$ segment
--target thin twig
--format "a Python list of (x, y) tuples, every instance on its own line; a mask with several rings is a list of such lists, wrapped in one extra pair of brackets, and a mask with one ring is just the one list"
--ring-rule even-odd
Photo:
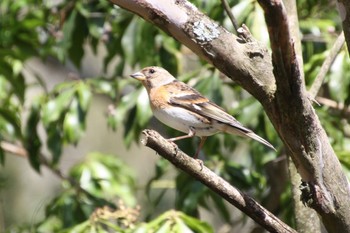
[(263, 207), (249, 196), (243, 193), (206, 167), (199, 161), (190, 157), (178, 149), (176, 145), (163, 138), (160, 134), (153, 130), (144, 130), (143, 133), (145, 137), (142, 141), (143, 144), (155, 150), (160, 155), (171, 162), (174, 165), (187, 173), (201, 182), (230, 203), (242, 211), (267, 230), (271, 232), (297, 232), (291, 228)]
[(5, 141), (1, 141), (0, 144), (1, 149), (7, 152), (24, 158), (27, 158), (27, 151), (21, 146), (11, 143)]
[(324, 80), (336, 57), (343, 46), (345, 42), (345, 39), (343, 31), (338, 37), (334, 44), (329, 52), (329, 54), (324, 61), (319, 72), (314, 81), (309, 91), (310, 97), (315, 98), (318, 92), (321, 87)]
[(232, 12), (230, 7), (227, 1), (228, 0), (221, 0), (222, 4), (224, 8), (224, 9), (228, 15), (234, 27), (236, 32), (238, 32), (238, 27), (239, 29), (238, 23)]
[[(60, 169), (52, 167), (47, 159), (47, 157), (42, 154), (39, 154), (40, 158), (41, 164), (42, 165), (48, 169), (54, 174), (62, 180), (68, 181), (69, 183), (79, 191), (83, 192), (89, 196), (94, 196), (87, 191), (88, 190), (83, 189), (77, 181), (63, 174)], [(11, 154), (27, 159), (28, 157), (28, 153), (26, 149), (23, 146), (15, 144), (5, 141), (0, 141), (0, 146), (2, 150)]]
[(333, 100), (322, 97), (316, 97), (316, 101), (322, 105), (323, 105), (341, 112), (346, 116), (350, 116), (350, 110), (349, 106), (344, 105), (343, 103), (339, 103)]

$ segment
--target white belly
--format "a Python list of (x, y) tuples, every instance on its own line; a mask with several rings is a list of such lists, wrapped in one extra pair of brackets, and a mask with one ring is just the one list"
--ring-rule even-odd
[(153, 111), (155, 117), (163, 123), (175, 129), (188, 134), (190, 127), (194, 128), (196, 136), (209, 136), (214, 134), (219, 131), (210, 125), (202, 122), (194, 115), (190, 114), (187, 110), (177, 107), (174, 107), (170, 109), (162, 109)]

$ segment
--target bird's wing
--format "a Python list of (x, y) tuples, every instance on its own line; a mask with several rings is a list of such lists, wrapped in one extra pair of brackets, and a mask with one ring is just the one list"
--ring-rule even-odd
[(209, 100), (194, 89), (187, 85), (181, 82), (178, 82), (177, 85), (181, 90), (181, 92), (175, 93), (175, 92), (170, 96), (169, 101), (170, 104), (175, 106), (182, 107), (188, 110), (200, 115), (217, 121), (221, 123), (229, 125), (245, 133), (251, 132), (252, 131), (246, 128), (232, 116), (223, 109), (214, 103)]
[(168, 103), (174, 106), (181, 107), (207, 118), (211, 120), (215, 120), (219, 123), (224, 124), (229, 126), (224, 131), (232, 134), (236, 134), (254, 139), (276, 151), (272, 144), (267, 141), (254, 133), (254, 132), (247, 128), (246, 128), (232, 116), (223, 109), (203, 96), (197, 91), (184, 83), (177, 81), (176, 86), (172, 85), (171, 90), (167, 90), (170, 92)]

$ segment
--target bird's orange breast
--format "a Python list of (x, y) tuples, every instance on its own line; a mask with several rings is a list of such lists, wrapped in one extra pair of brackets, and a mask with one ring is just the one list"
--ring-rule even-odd
[(168, 102), (170, 97), (170, 93), (166, 89), (164, 86), (161, 86), (157, 88), (152, 88), (149, 92), (150, 103), (152, 110), (159, 109), (163, 109), (169, 107), (169, 103)]

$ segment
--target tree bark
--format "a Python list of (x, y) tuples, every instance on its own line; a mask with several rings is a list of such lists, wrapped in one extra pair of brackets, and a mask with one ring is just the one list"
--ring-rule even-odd
[[(301, 177), (300, 177), (294, 164), (288, 155), (288, 167), (291, 185), (292, 196), (294, 205), (294, 216), (296, 224), (296, 229), (299, 233), (303, 233), (314, 232), (314, 233), (321, 232), (320, 220), (316, 212), (312, 209), (307, 207), (300, 201), (300, 197), (301, 193), (299, 189), (301, 181)], [(299, 70), (301, 70), (303, 66), (302, 52), (302, 48), (300, 35), (299, 30), (299, 23), (296, 2), (295, 0), (283, 0), (286, 7), (286, 11), (289, 19), (290, 30), (292, 39), (295, 43), (295, 48), (297, 60), (298, 60)], [(305, 84), (304, 74), (301, 71), (300, 75), (303, 82)]]
[(229, 32), (202, 13), (192, 4), (185, 0), (110, 0), (115, 4), (140, 16), (163, 30), (193, 51), (199, 56), (205, 59), (245, 89), (260, 101), (291, 157), (306, 187), (302, 194), (303, 201), (318, 212), (328, 232), (350, 232), (350, 189), (348, 181), (321, 125), (308, 97), (302, 77), (291, 36), (286, 13), (283, 4), (279, 1), (259, 0), (264, 10), (270, 37), (272, 52), (272, 59), (266, 48), (259, 44), (250, 34), (246, 28), (242, 27), (238, 37)]
[(343, 28), (344, 33), (349, 55), (350, 55), (350, 1), (346, 0), (338, 0), (336, 1), (339, 14), (342, 22)]

